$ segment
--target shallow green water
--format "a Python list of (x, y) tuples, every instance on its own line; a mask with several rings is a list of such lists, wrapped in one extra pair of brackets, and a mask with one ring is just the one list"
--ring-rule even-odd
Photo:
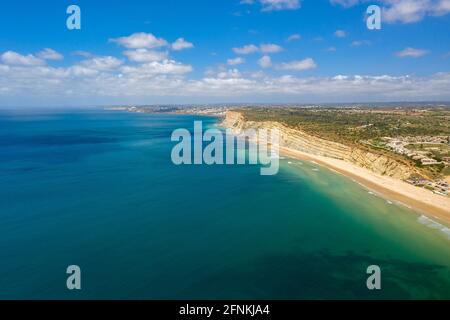
[[(170, 159), (171, 148), (170, 135), (175, 128), (192, 128), (195, 117), (150, 115), (100, 111), (72, 111), (61, 113), (40, 112), (0, 113), (0, 281), (0, 298), (42, 298), (207, 299), (277, 299), (450, 298), (450, 241), (448, 233), (425, 225), (418, 214), (371, 194), (350, 180), (311, 163), (288, 159), (281, 160), (281, 170), (277, 176), (260, 176), (258, 166), (174, 166)], [(82, 272), (82, 291), (66, 290), (66, 267), (72, 264), (80, 265)], [(376, 264), (382, 269), (382, 291), (369, 291), (366, 286), (366, 267)], [(211, 127), (217, 119), (200, 117)]]

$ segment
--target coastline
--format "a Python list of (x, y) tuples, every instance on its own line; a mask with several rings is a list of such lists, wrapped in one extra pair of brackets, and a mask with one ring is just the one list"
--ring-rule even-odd
[(384, 198), (400, 203), (417, 212), (450, 225), (450, 199), (434, 194), (430, 191), (410, 185), (407, 183), (397, 179), (379, 175), (368, 170), (345, 161), (311, 154), (285, 147), (280, 147), (280, 154), (300, 160), (312, 161), (349, 178), (365, 187), (378, 193)]
[[(354, 181), (370, 191), (374, 191), (386, 200), (395, 202), (429, 218), (436, 219), (450, 227), (450, 198), (437, 195), (428, 190), (416, 187), (398, 179), (378, 174), (369, 170), (346, 161), (304, 152), (294, 149), (280, 146), (280, 154), (300, 160), (312, 161), (317, 164), (325, 167)], [(223, 122), (227, 116), (210, 114), (200, 114), (194, 112), (190, 113), (168, 113), (175, 115), (191, 115), (218, 118), (216, 125), (223, 128), (228, 128), (233, 127)]]
[[(328, 168), (337, 173), (345, 176), (369, 190), (377, 193), (387, 200), (401, 204), (418, 213), (437, 220), (450, 227), (450, 198), (441, 196), (423, 188), (419, 188), (407, 183), (398, 177), (386, 175), (372, 170), (346, 160), (341, 154), (335, 154), (335, 158), (322, 155), (330, 150), (332, 154), (339, 147), (344, 147), (328, 141), (317, 139), (301, 132), (296, 133), (293, 129), (286, 128), (277, 122), (247, 122), (240, 113), (229, 111), (220, 126), (232, 129), (237, 134), (247, 128), (277, 128), (282, 131), (284, 139), (280, 148), (280, 154), (301, 160), (311, 161)], [(296, 146), (302, 146), (306, 145), (313, 150), (318, 150), (317, 153), (305, 151), (300, 151)], [(390, 170), (399, 170), (403, 169), (393, 166)], [(389, 162), (385, 162), (384, 165), (389, 165)], [(328, 147), (331, 143), (332, 147)], [(364, 154), (359, 155), (364, 157)]]

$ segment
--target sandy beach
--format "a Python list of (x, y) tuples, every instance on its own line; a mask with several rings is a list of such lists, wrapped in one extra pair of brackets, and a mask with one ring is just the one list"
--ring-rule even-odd
[(280, 153), (287, 156), (301, 160), (313, 161), (334, 171), (350, 178), (359, 183), (365, 187), (378, 193), (386, 199), (398, 202), (416, 211), (446, 224), (450, 224), (450, 198), (437, 195), (426, 189), (413, 186), (400, 180), (376, 174), (366, 169), (357, 166), (345, 161), (306, 153), (296, 150), (284, 147), (280, 147)]

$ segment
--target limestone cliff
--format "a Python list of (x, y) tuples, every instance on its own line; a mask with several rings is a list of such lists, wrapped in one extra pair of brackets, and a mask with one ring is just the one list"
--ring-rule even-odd
[(414, 167), (405, 162), (403, 162), (385, 155), (367, 151), (361, 148), (353, 147), (315, 137), (299, 129), (290, 128), (285, 125), (278, 122), (260, 122), (246, 121), (244, 117), (241, 113), (233, 111), (228, 111), (221, 125), (225, 127), (233, 130), (233, 133), (238, 134), (243, 130), (253, 128), (251, 129), (267, 128), (265, 129), (276, 128), (280, 131), (280, 144), (281, 146), (297, 150), (314, 155), (318, 155), (347, 161), (372, 171), (378, 174), (384, 175), (403, 180), (418, 172)]

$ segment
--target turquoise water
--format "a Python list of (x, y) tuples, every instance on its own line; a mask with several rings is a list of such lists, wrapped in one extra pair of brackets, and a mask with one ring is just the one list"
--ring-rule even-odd
[[(350, 180), (311, 163), (288, 159), (281, 160), (280, 173), (275, 176), (260, 176), (258, 166), (174, 166), (170, 159), (172, 129), (192, 128), (194, 119), (202, 119), (206, 125), (213, 126), (217, 119), (188, 116), (155, 115), (100, 111), (32, 112), (0, 112), (0, 298), (125, 299), (343, 299), (416, 298), (435, 299), (450, 298), (450, 240), (447, 234), (419, 223), (420, 215), (371, 194)], [(73, 264), (80, 265), (82, 272), (82, 291), (66, 290), (66, 267)], [(376, 264), (382, 269), (382, 291), (369, 291), (366, 287), (366, 267)]]

